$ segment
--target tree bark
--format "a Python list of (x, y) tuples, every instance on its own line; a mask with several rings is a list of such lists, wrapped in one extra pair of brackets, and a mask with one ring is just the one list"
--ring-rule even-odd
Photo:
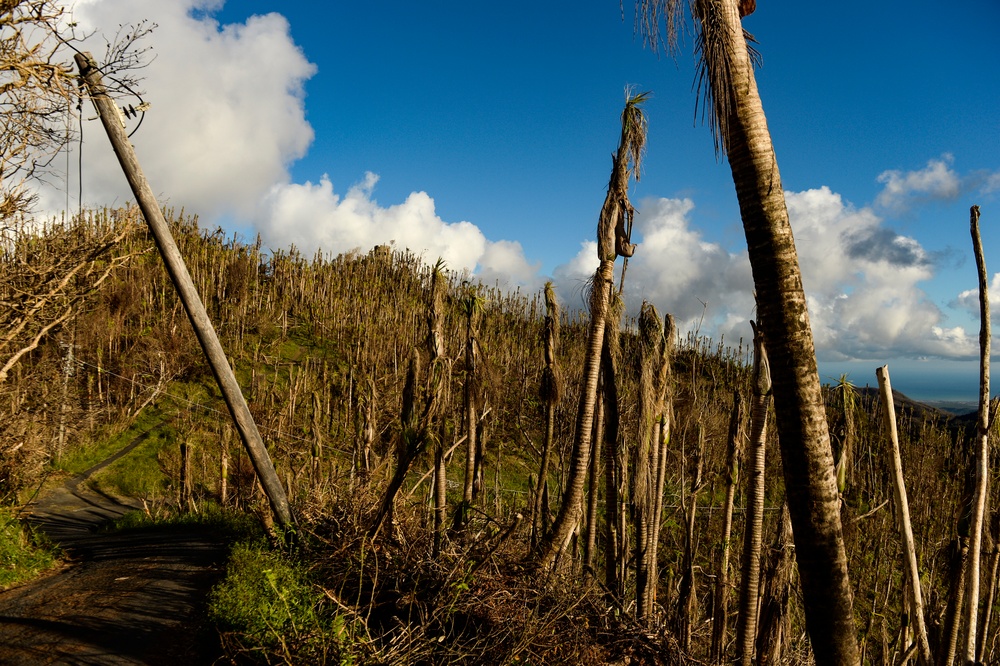
[(858, 663), (857, 637), (853, 614), (853, 595), (847, 567), (835, 473), (807, 305), (775, 154), (754, 75), (736, 0), (694, 0), (701, 30), (724, 56), (724, 68), (709, 71), (715, 115), (726, 122), (721, 133), (736, 188), (757, 297), (759, 317), (767, 343), (771, 365), (776, 418), (787, 495), (791, 514), (808, 630), (818, 666)]
[(750, 442), (750, 457), (753, 467), (748, 475), (747, 503), (742, 563), (742, 574), (737, 631), (737, 646), (740, 662), (744, 666), (752, 665), (756, 640), (760, 575), (760, 552), (762, 539), (765, 492), (764, 479), (766, 456), (767, 418), (771, 397), (771, 387), (770, 368), (763, 333), (754, 324), (754, 374), (752, 416)]
[(588, 471), (597, 390), (609, 303), (613, 287), (615, 259), (619, 256), (631, 256), (635, 248), (626, 240), (634, 211), (628, 198), (628, 184), (633, 174), (638, 175), (646, 134), (646, 119), (639, 107), (647, 95), (643, 93), (628, 96), (621, 118), (622, 126), (618, 149), (615, 155), (606, 198), (599, 217), (597, 231), (597, 249), (599, 264), (591, 286), (590, 320), (583, 372), (583, 380), (568, 479), (560, 508), (551, 532), (542, 540), (538, 563), (540, 569), (552, 568), (558, 557), (568, 545), (580, 521), (585, 483)]
[[(686, 652), (690, 652), (693, 627), (698, 613), (694, 562), (695, 548), (695, 533), (697, 509), (697, 497), (702, 484), (703, 467), (705, 448), (704, 426), (698, 422), (697, 429), (698, 449), (694, 462), (694, 473), (692, 477), (687, 509), (682, 574), (678, 604), (679, 630), (681, 647)], [(655, 562), (655, 551), (652, 556)]]

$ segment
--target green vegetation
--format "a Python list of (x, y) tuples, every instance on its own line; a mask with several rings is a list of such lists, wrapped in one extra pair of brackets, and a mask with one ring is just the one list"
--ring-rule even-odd
[(9, 508), (0, 508), (0, 590), (30, 579), (55, 565), (59, 557), (59, 551), (42, 537), (24, 525), (13, 510)]
[(224, 641), (232, 652), (261, 656), (275, 655), (289, 663), (354, 664), (356, 659), (351, 653), (355, 641), (350, 624), (311, 581), (301, 565), (270, 548), (264, 540), (241, 541), (232, 550), (227, 566), (227, 577), (212, 592), (209, 613), (223, 633)]

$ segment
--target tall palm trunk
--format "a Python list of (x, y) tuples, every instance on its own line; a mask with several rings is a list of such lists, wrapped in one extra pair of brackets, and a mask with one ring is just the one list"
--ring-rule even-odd
[(750, 459), (753, 466), (748, 475), (747, 503), (742, 566), (742, 578), (740, 592), (740, 607), (737, 628), (737, 645), (742, 666), (748, 666), (752, 663), (757, 629), (760, 570), (760, 553), (762, 538), (765, 491), (764, 479), (766, 456), (767, 416), (771, 398), (771, 377), (764, 336), (754, 324), (754, 377), (750, 443)]
[(700, 25), (701, 51), (706, 63), (714, 115), (733, 176), (745, 232), (757, 297), (759, 317), (771, 364), (776, 420), (809, 634), (817, 664), (857, 664), (858, 654), (852, 595), (840, 517), (839, 498), (821, 388), (803, 286), (777, 162), (757, 86), (736, 0), (693, 0), (694, 13)]
[(637, 179), (646, 135), (646, 119), (639, 106), (647, 96), (643, 93), (628, 96), (621, 118), (622, 128), (619, 146), (615, 156), (607, 196), (600, 215), (597, 232), (599, 266), (594, 277), (591, 296), (591, 317), (583, 373), (583, 381), (567, 484), (560, 509), (551, 531), (541, 542), (538, 567), (550, 569), (569, 543), (581, 517), (584, 487), (588, 472), (592, 433), (608, 305), (613, 283), (614, 262), (617, 256), (631, 256), (634, 248), (628, 241), (633, 211), (628, 198), (628, 182), (634, 174)]
[(743, 427), (745, 404), (739, 389), (733, 391), (733, 405), (729, 427), (727, 451), (726, 480), (726, 495), (723, 512), (723, 533), (720, 544), (719, 568), (717, 573), (714, 596), (711, 659), (714, 664), (725, 664), (725, 648), (728, 630), (730, 544), (735, 493), (743, 447), (744, 431)]
[(662, 519), (667, 457), (673, 427), (672, 366), (674, 348), (675, 326), (672, 315), (668, 314), (663, 317), (663, 327), (659, 363), (656, 380), (658, 395), (657, 409), (659, 414), (655, 440), (657, 448), (654, 463), (652, 513), (650, 517), (650, 550), (652, 554), (653, 583), (650, 589), (649, 603), (650, 611), (656, 602), (657, 582), (659, 578), (658, 559), (658, 549), (660, 529)]

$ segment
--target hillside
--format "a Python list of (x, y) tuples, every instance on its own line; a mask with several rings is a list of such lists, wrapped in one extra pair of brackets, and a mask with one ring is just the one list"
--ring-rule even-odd
[[(560, 372), (555, 395), (545, 365), (546, 304), (542, 294), (504, 293), (446, 271), (438, 297), (432, 297), (434, 269), (408, 253), (383, 247), (366, 254), (304, 257), (294, 250), (266, 253), (262, 247), (198, 228), (196, 219), (172, 214), (172, 226), (298, 517), (304, 539), (296, 557), (324, 596), (317, 612), (341, 618), (343, 632), (319, 638), (374, 664), (407, 654), (428, 663), (625, 663), (706, 659), (710, 652), (728, 478), (735, 478), (731, 561), (735, 563), (744, 531), (747, 473), (727, 472), (727, 447), (735, 393), (751, 402), (750, 351), (690, 336), (677, 341), (664, 389), (673, 413), (663, 459), (659, 546), (652, 564), (655, 600), (653, 617), (635, 619), (634, 500), (631, 488), (644, 411), (644, 341), (638, 321), (622, 318), (616, 380), (616, 436), (608, 440), (588, 490), (596, 526), (591, 536), (584, 520), (564, 558), (567, 576), (540, 586), (531, 568), (533, 527), (543, 535), (558, 507), (571, 459), (587, 323), (584, 313), (564, 311), (553, 357)], [(98, 484), (165, 509), (216, 504), (266, 515), (266, 504), (161, 263), (133, 212), (118, 211), (87, 223), (93, 229), (110, 225), (127, 233), (109, 257), (126, 257), (63, 324), (54, 328), (15, 367), (3, 388), (5, 493), (9, 499), (34, 486), (44, 473), (78, 472), (141, 427), (152, 432), (147, 443), (107, 469)], [(842, 517), (856, 599), (855, 610), (867, 661), (893, 660), (904, 617), (885, 440), (871, 390), (829, 389), (828, 412), (834, 456), (841, 464)], [(953, 552), (959, 537), (969, 448), (947, 414), (897, 395), (903, 461), (922, 570), (930, 573), (924, 594), (935, 645), (946, 631)], [(787, 595), (786, 611), (763, 621), (785, 663), (801, 663), (806, 650), (788, 550), (764, 549), (763, 568), (769, 595)], [(769, 424), (766, 448), (764, 542), (779, 545), (783, 489), (778, 448)], [(555, 396), (551, 454), (541, 513), (532, 518), (546, 432), (546, 400)], [(409, 466), (384, 527), (368, 535), (391, 478), (406, 459)], [(429, 321), (439, 321), (440, 357), (430, 362), (425, 352), (406, 391), (414, 350), (426, 350)], [(732, 564), (727, 576), (734, 597), (723, 614), (734, 627), (741, 567)], [(436, 487), (445, 488), (444, 521), (435, 523)], [(468, 459), (470, 408), (478, 443)], [(462, 498), (471, 461), (473, 501)], [(433, 482), (437, 450), (446, 483)], [(252, 649), (234, 633), (228, 644), (233, 650)], [(585, 551), (589, 560), (595, 576), (583, 575)], [(750, 433), (746, 411), (736, 423)], [(609, 492), (607, 465), (617, 472)], [(623, 499), (611, 512), (609, 493)]]

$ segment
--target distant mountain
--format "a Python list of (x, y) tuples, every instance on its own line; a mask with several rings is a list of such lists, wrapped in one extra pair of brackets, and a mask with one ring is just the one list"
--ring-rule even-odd
[[(914, 400), (894, 388), (892, 392), (895, 409), (899, 412), (905, 410), (918, 420), (934, 419), (944, 421), (948, 421), (958, 415), (970, 411), (966, 403), (948, 402), (941, 402), (927, 403)], [(867, 406), (880, 399), (878, 387), (865, 386), (856, 389), (861, 398), (863, 403)], [(975, 405), (970, 409), (975, 410)]]

